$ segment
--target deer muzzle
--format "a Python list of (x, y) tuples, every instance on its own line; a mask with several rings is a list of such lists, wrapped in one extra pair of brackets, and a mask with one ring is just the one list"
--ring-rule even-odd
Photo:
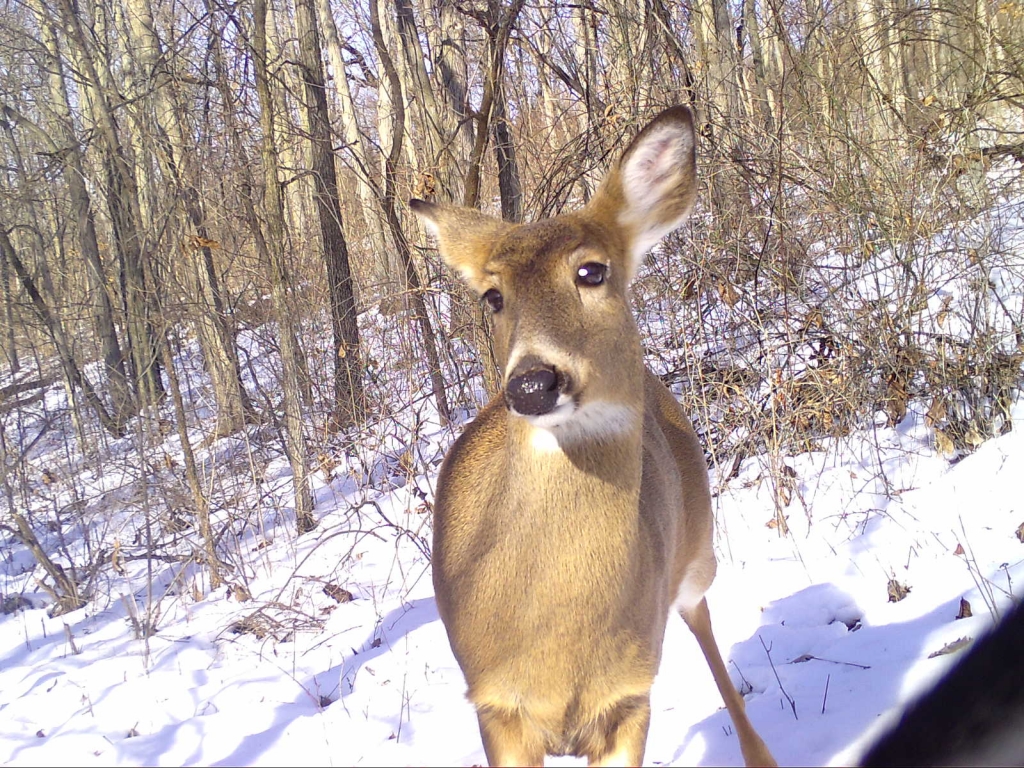
[(566, 377), (550, 365), (544, 363), (536, 358), (526, 358), (521, 360), (507, 382), (505, 393), (508, 406), (516, 413), (526, 416), (540, 416), (552, 412), (558, 403), (559, 397), (566, 389)]

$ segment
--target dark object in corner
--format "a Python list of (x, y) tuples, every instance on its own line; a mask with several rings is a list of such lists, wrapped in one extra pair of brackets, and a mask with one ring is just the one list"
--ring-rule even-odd
[(897, 725), (882, 737), (863, 758), (861, 766), (1024, 766), (1024, 608), (1019, 605), (990, 632), (977, 641), (964, 658), (929, 691), (907, 708)]

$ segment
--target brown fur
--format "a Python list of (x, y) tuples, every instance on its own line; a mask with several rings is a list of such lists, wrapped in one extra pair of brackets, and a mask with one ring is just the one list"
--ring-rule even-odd
[[(630, 310), (628, 284), (637, 268), (636, 247), (679, 223), (691, 207), (696, 190), (692, 121), (684, 107), (661, 114), (636, 138), (585, 210), (518, 227), (469, 211), (414, 202), (414, 210), (435, 229), (444, 258), (478, 294), (499, 289), (505, 305), (494, 317), (496, 353), (505, 372), (526, 354), (544, 359), (565, 376), (575, 419), (546, 431), (508, 409), (501, 394), (485, 407), (448, 453), (440, 474), (435, 505), (433, 574), (439, 610), (478, 713), (485, 750), (490, 764), (540, 764), (545, 754), (584, 754), (593, 764), (612, 759), (638, 765), (642, 761), (650, 714), (649, 691), (659, 664), (667, 616), (675, 601), (699, 640), (732, 715), (748, 763), (772, 764), (771, 756), (748, 722), (714, 642), (703, 594), (715, 576), (711, 507), (703, 453), (685, 413), (657, 378), (645, 370), (638, 331)], [(598, 287), (576, 285), (577, 269), (590, 261), (609, 265), (607, 281)]]

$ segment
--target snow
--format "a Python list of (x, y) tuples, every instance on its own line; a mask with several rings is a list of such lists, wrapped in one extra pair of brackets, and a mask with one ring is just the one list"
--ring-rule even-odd
[[(203, 567), (136, 559), (95, 571), (92, 600), (80, 610), (50, 619), (51, 600), (36, 584), (45, 575), (25, 548), (3, 533), (0, 596), (24, 595), (31, 607), (0, 616), (0, 762), (20, 765), (485, 765), (475, 716), (435, 607), (429, 565), (430, 511), (438, 464), (455, 435), (438, 424), (421, 394), (386, 381), (376, 402), (397, 405), (354, 441), (332, 445), (338, 467), (314, 474), (317, 529), (298, 538), (294, 535), (290, 467), (262, 426), (206, 444), (202, 424), (190, 425), (205, 488), (218, 499), (214, 526), (232, 531), (221, 544), (232, 567), (228, 585), (212, 591)], [(708, 596), (716, 637), (757, 729), (781, 765), (849, 765), (912, 697), (935, 680), (964, 652), (929, 657), (960, 638), (977, 638), (1016, 600), (1024, 577), (1024, 546), (1015, 533), (1024, 521), (1024, 400), (1013, 405), (1011, 430), (951, 459), (937, 450), (925, 402), (911, 400), (905, 417), (893, 427), (884, 415), (840, 439), (818, 440), (813, 451), (780, 458), (750, 455), (734, 473), (712, 470), (719, 572)], [(37, 474), (18, 478), (38, 520), (61, 518), (65, 526), (35, 528), (47, 551), (79, 563), (146, 536), (152, 508), (173, 503), (166, 481), (182, 461), (178, 436), (147, 434), (149, 464), (139, 464), (134, 435), (102, 445), (103, 464), (70, 450), (72, 428), (43, 430), (43, 416), (66, 408), (66, 394), (57, 384), (35, 408), (17, 412), (3, 426), (9, 442), (31, 447), (26, 460)], [(647, 764), (741, 765), (738, 742), (699, 648), (679, 617), (670, 616), (661, 671), (654, 683)], [(951, 256), (928, 267), (941, 275), (921, 317), (931, 322), (952, 303), (947, 334), (961, 333), (970, 312), (967, 268)], [(273, 373), (273, 328), (245, 331), (248, 385), (279, 400)], [(992, 326), (1020, 316), (1024, 292), (1019, 271), (998, 268), (988, 276), (1005, 307), (986, 306)], [(888, 299), (901, 272), (865, 268), (853, 294)], [(185, 394), (191, 403), (209, 403), (194, 350), (178, 360), (193, 372)], [(785, 536), (775, 526), (778, 476), (790, 480)], [(183, 546), (178, 535), (155, 524), (150, 534), (165, 552)], [(51, 455), (63, 456), (63, 475), (52, 485), (38, 480)], [(381, 317), (364, 338), (381, 338), (382, 349), (400, 349)], [(1024, 227), (1006, 228), (1003, 253), (1019, 254)], [(649, 322), (645, 331), (677, 333), (678, 322), (667, 315)], [(157, 633), (140, 640), (134, 625), (152, 617)], [(911, 590), (898, 602), (889, 601), (891, 580)], [(957, 620), (962, 598), (970, 603), (974, 616)], [(427, 472), (410, 473), (408, 451)], [(551, 765), (579, 765), (582, 760), (558, 758)]]
[[(19, 765), (197, 764), (470, 765), (485, 763), (474, 717), (433, 601), (428, 560), (410, 531), (426, 531), (417, 495), (405, 487), (375, 496), (373, 505), (353, 510), (346, 494), (318, 492), (320, 528), (296, 540), (284, 535), (252, 559), (251, 601), (239, 602), (222, 589), (197, 599), (186, 591), (165, 599), (158, 633), (146, 642), (134, 638), (121, 596), (51, 620), (43, 608), (21, 611), (0, 619), (0, 760)], [(708, 596), (718, 639), (735, 680), (743, 685), (751, 718), (782, 765), (847, 764), (895, 710), (955, 661), (956, 653), (931, 659), (927, 655), (962, 636), (976, 637), (992, 624), (986, 604), (1003, 611), (1024, 575), (1024, 549), (1014, 534), (1024, 517), (1019, 489), (1024, 467), (1023, 411), (1018, 405), (1014, 429), (953, 465), (930, 449), (921, 413), (912, 411), (900, 426), (827, 451), (792, 457), (799, 499), (788, 507), (789, 537), (765, 526), (774, 514), (769, 482), (757, 458), (749, 459), (716, 499), (721, 571)], [(739, 764), (739, 747), (699, 649), (679, 618), (672, 616), (667, 630), (663, 665), (652, 692), (653, 714), (647, 756), (649, 764)], [(262, 607), (278, 635), (233, 634), (232, 625)], [(321, 590), (328, 580), (348, 588), (356, 599), (339, 605)], [(912, 588), (905, 600), (889, 603), (886, 586), (891, 577)], [(974, 607), (974, 618), (955, 620), (962, 596)], [(17, 570), (7, 567), (7, 595)]]

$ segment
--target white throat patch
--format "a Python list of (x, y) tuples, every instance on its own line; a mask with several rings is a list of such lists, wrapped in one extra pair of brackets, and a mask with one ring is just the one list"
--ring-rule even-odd
[(552, 413), (533, 417), (522, 416), (532, 428), (530, 438), (531, 447), (539, 453), (562, 452), (562, 445), (588, 441), (599, 441), (616, 437), (638, 426), (642, 416), (636, 407), (605, 401), (591, 401), (578, 408), (566, 397), (566, 402), (559, 404)]

